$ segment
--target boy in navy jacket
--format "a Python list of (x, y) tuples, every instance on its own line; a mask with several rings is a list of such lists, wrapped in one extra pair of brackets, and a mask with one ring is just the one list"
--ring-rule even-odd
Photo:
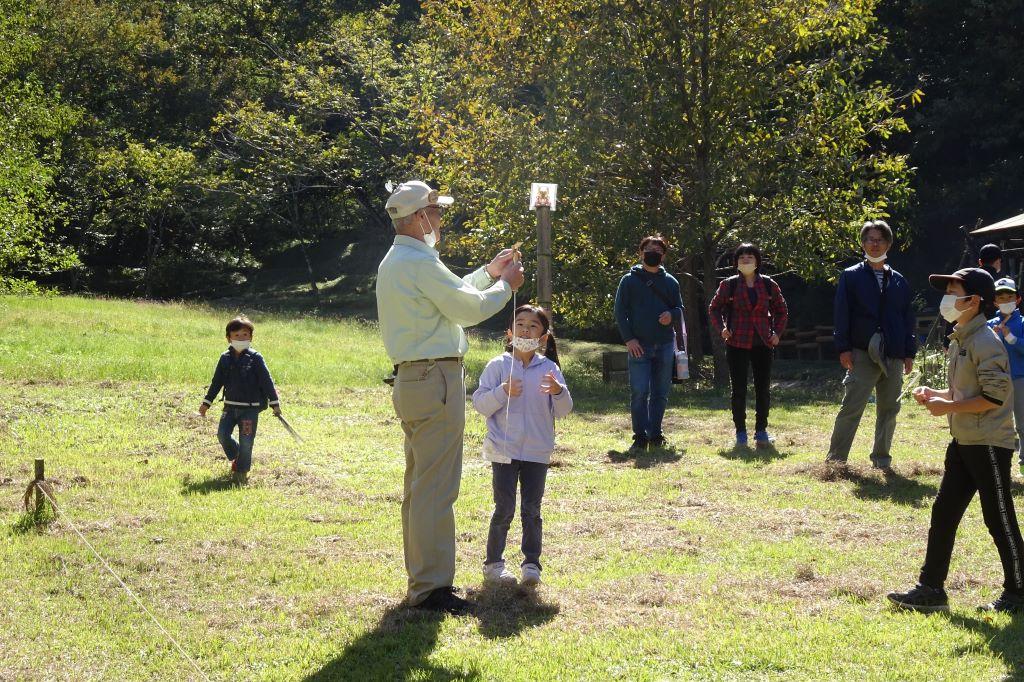
[[(218, 438), (231, 465), (233, 479), (240, 484), (246, 482), (251, 465), (252, 452), (257, 428), (259, 413), (270, 406), (276, 416), (281, 414), (280, 403), (272, 377), (262, 356), (250, 347), (254, 329), (253, 323), (246, 316), (239, 316), (230, 321), (226, 328), (226, 336), (230, 346), (220, 357), (209, 389), (199, 409), (200, 414), (204, 416), (219, 392), (223, 389), (224, 410), (218, 428)], [(237, 425), (240, 437), (235, 441), (232, 435)]]

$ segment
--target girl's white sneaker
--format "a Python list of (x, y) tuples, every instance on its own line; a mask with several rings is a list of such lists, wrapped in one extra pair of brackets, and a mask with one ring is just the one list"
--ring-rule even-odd
[(522, 584), (525, 586), (534, 586), (541, 583), (540, 567), (533, 563), (527, 563), (522, 566)]
[(504, 561), (500, 561), (489, 564), (485, 564), (483, 568), (483, 573), (485, 582), (491, 583), (510, 584), (514, 585), (518, 582), (516, 577), (507, 569)]

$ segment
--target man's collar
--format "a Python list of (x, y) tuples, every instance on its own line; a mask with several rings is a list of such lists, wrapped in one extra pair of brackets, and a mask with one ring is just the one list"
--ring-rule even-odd
[(428, 246), (422, 241), (406, 235), (396, 235), (394, 242), (395, 245), (407, 246), (429, 254), (437, 257), (438, 253), (435, 249)]

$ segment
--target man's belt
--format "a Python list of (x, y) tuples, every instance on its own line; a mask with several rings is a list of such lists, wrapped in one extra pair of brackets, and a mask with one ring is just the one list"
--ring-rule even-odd
[(463, 358), (458, 356), (450, 356), (452, 357), (436, 358), (422, 359), (410, 361), (403, 361), (397, 366), (416, 364), (421, 364), (433, 362), (435, 363), (446, 362), (455, 362), (461, 364), (463, 363)]

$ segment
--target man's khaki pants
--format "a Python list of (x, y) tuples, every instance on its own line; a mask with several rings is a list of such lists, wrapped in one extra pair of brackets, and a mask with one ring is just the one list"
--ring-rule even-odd
[(890, 451), (896, 424), (896, 419), (901, 407), (899, 400), (903, 385), (904, 361), (900, 359), (885, 358), (886, 373), (871, 359), (866, 351), (853, 348), (853, 369), (849, 371), (843, 381), (845, 392), (841, 408), (836, 418), (827, 459), (833, 461), (846, 461), (864, 410), (873, 390), (876, 394), (876, 422), (871, 461), (877, 467), (887, 467), (891, 465)]
[(453, 585), (455, 570), (455, 534), (454, 505), (459, 493), (462, 466), (465, 417), (465, 390), (463, 366), (455, 361), (426, 362), (401, 364), (394, 384), (393, 403), (405, 435), (406, 466), (402, 515), (405, 563), (408, 576), (408, 602), (414, 606), (424, 600), (433, 589)]

